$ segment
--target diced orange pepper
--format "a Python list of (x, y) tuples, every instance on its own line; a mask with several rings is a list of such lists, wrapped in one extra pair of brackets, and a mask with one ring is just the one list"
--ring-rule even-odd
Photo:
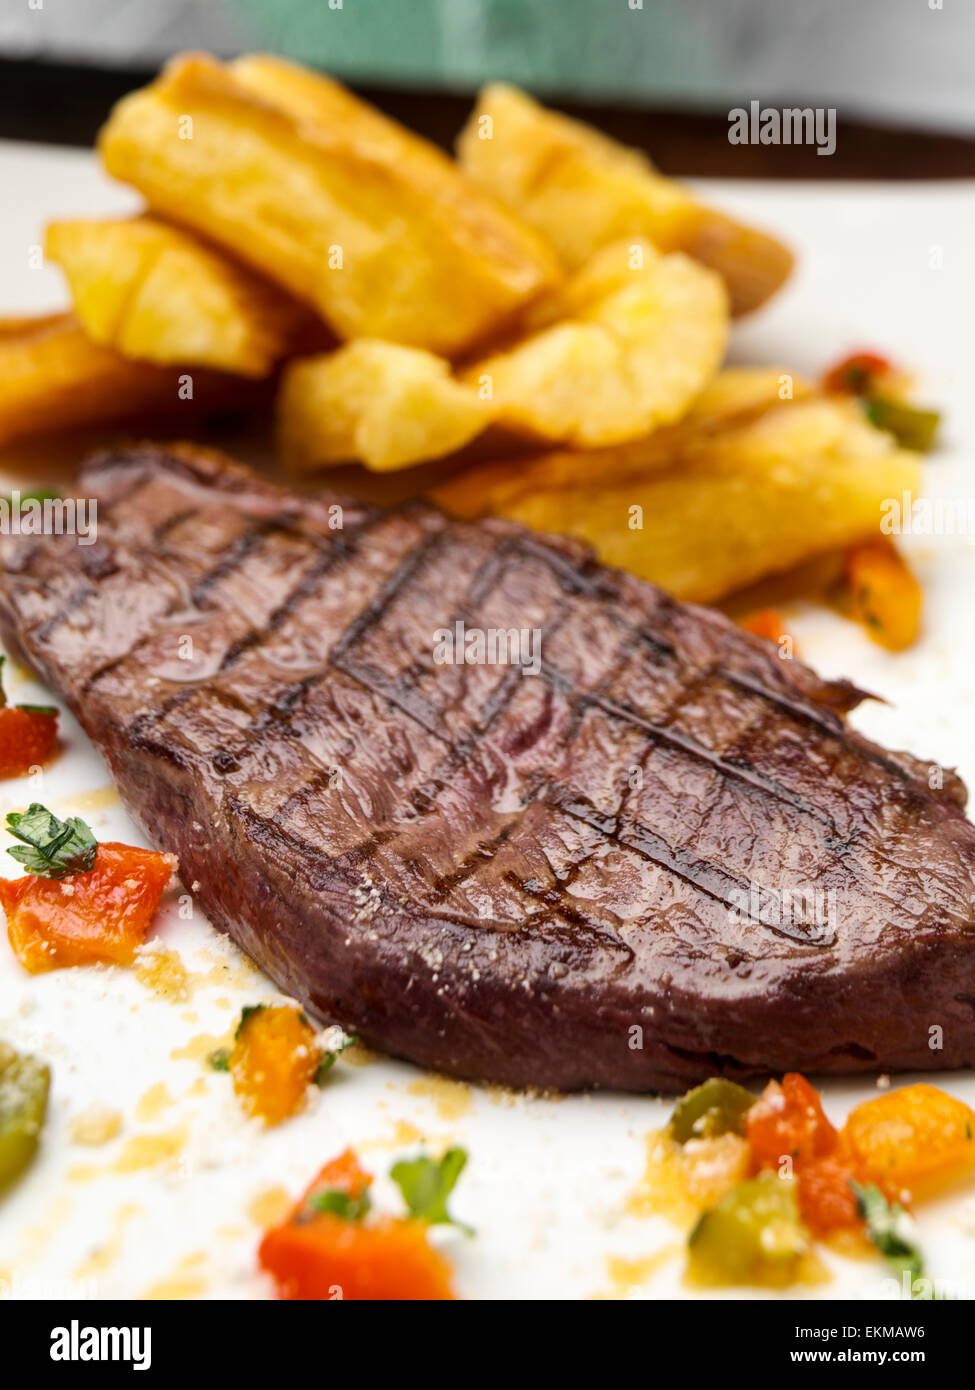
[(746, 1137), (750, 1148), (753, 1173), (768, 1168), (778, 1168), (782, 1159), (788, 1157), (794, 1170), (798, 1173), (802, 1166), (833, 1153), (837, 1146), (837, 1132), (824, 1113), (818, 1093), (803, 1076), (797, 1073), (786, 1073), (781, 1085), (772, 1080), (745, 1117)]
[(848, 550), (845, 559), (845, 577), (849, 590), (852, 616), (863, 625), (874, 640), (889, 650), (900, 651), (911, 645), (917, 637), (920, 623), (921, 599), (920, 586), (903, 559), (888, 539), (880, 538)]
[(776, 609), (763, 609), (751, 614), (740, 622), (741, 627), (752, 634), (766, 639), (776, 645), (786, 638), (791, 645), (791, 654), (795, 655), (795, 647), (793, 639), (784, 625), (781, 615)]
[(259, 1117), (268, 1125), (277, 1124), (297, 1111), (304, 1102), (308, 1087), (314, 1079), (322, 1060), (322, 1052), (313, 1029), (299, 1009), (287, 1005), (259, 1007), (241, 1022), (229, 1060), (234, 1089), (249, 1114)]
[(423, 1223), (412, 1219), (349, 1220), (331, 1213), (315, 1211), (308, 1203), (318, 1193), (336, 1189), (354, 1198), (362, 1196), (371, 1182), (350, 1149), (324, 1166), (286, 1221), (266, 1233), (259, 1248), (259, 1262), (274, 1278), (280, 1298), (295, 1300), (361, 1300), (438, 1301), (453, 1300), (449, 1264), (429, 1242)]
[(0, 880), (0, 902), (7, 919), (8, 936), (19, 961), (32, 973), (93, 962), (130, 964), (151, 923), (177, 862), (173, 856), (117, 843), (100, 843), (92, 869), (56, 880), (31, 874), (16, 880)]
[(25, 775), (35, 767), (42, 766), (50, 759), (57, 739), (58, 713), (13, 706), (0, 707), (0, 780)]
[(840, 1136), (861, 1181), (876, 1183), (891, 1200), (902, 1200), (906, 1192), (914, 1196), (927, 1196), (975, 1167), (975, 1111), (937, 1087), (922, 1083), (897, 1089), (855, 1107)]

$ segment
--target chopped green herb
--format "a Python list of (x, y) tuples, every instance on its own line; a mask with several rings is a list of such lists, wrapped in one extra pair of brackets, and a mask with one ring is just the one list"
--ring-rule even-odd
[(455, 1221), (447, 1211), (447, 1201), (467, 1162), (467, 1152), (461, 1148), (450, 1148), (438, 1163), (424, 1154), (412, 1160), (402, 1160), (391, 1167), (390, 1176), (399, 1187), (411, 1215), (432, 1224), (456, 1224), (469, 1234), (473, 1234), (472, 1228)]
[[(29, 704), (20, 704), (16, 707), (27, 712), (50, 714), (58, 714), (57, 708), (53, 706)], [(7, 701), (2, 681), (2, 672), (6, 658), (0, 654), (0, 708), (6, 707)]]
[(868, 1237), (898, 1275), (908, 1272), (913, 1280), (922, 1276), (923, 1264), (921, 1253), (911, 1237), (908, 1214), (898, 1203), (890, 1204), (876, 1185), (862, 1186), (851, 1178), (850, 1183), (857, 1200), (859, 1210), (866, 1223)]
[(24, 843), (6, 851), (31, 873), (54, 879), (91, 870), (97, 854), (97, 842), (88, 825), (77, 816), (61, 821), (39, 803), (32, 803), (26, 812), (10, 812), (5, 820), (8, 831)]
[(267, 1008), (266, 1004), (261, 1003), (256, 1005), (250, 1005), (242, 1007), (240, 1018), (234, 1035), (235, 1039), (239, 1038), (242, 1031), (251, 1016)]
[(356, 1198), (338, 1188), (314, 1193), (310, 1198), (307, 1205), (317, 1212), (333, 1214), (348, 1220), (355, 1221), (362, 1220), (368, 1213), (371, 1208), (371, 1203), (368, 1193), (364, 1191)]
[(208, 1063), (213, 1070), (220, 1072), (229, 1072), (230, 1048), (221, 1048), (215, 1050), (208, 1055)]
[(350, 1035), (335, 1049), (324, 1053), (314, 1078), (315, 1085), (323, 1086), (329, 1073), (340, 1055), (357, 1041), (355, 1037)]

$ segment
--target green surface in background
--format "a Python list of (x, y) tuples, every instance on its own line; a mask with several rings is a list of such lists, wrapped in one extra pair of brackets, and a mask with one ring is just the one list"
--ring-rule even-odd
[(486, 80), (506, 79), (540, 91), (595, 98), (687, 98), (715, 87), (717, 77), (705, 44), (678, 0), (638, 0), (313, 0), (224, 0), (228, 11), (239, 16), (256, 43), (357, 82), (468, 91)]

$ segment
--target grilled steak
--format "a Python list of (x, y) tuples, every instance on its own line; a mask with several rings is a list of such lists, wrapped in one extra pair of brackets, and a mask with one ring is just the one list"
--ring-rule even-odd
[[(3, 636), (66, 701), (105, 756), (127, 807), (155, 844), (178, 855), (183, 879), (211, 920), (319, 1018), (341, 1022), (370, 1045), (451, 1074), (523, 1085), (679, 1090), (717, 1071), (741, 1077), (793, 1068), (814, 1073), (960, 1066), (975, 1062), (974, 830), (963, 815), (964, 788), (951, 773), (933, 790), (927, 766), (877, 747), (848, 728), (844, 716), (863, 694), (845, 682), (828, 683), (712, 612), (683, 605), (646, 583), (600, 566), (580, 547), (501, 522), (457, 524), (425, 504), (386, 511), (324, 497), (303, 500), (218, 457), (147, 447), (95, 457), (83, 470), (81, 492), (98, 499), (99, 540), (83, 547), (72, 536), (5, 539), (0, 597)], [(538, 675), (509, 659), (519, 630), (541, 634)], [(477, 665), (443, 659), (467, 648), (478, 631), (488, 643)], [(490, 648), (490, 632), (509, 634), (508, 662)]]

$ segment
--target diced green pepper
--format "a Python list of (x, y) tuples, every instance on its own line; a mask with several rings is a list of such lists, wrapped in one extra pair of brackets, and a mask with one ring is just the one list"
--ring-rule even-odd
[(940, 415), (937, 411), (923, 409), (875, 396), (864, 401), (868, 418), (875, 426), (892, 434), (903, 447), (926, 453), (933, 445), (940, 421)]
[(759, 1284), (779, 1287), (789, 1284), (797, 1277), (799, 1262), (809, 1249), (809, 1239), (801, 1223), (794, 1180), (764, 1173), (733, 1188), (712, 1208), (703, 1214), (689, 1237), (689, 1274), (702, 1284)]
[(30, 1163), (37, 1148), (45, 1115), (50, 1079), (49, 1067), (30, 1056), (20, 1054), (7, 1044), (0, 1042), (0, 1191), (10, 1185)]
[(755, 1096), (740, 1085), (720, 1078), (712, 1078), (690, 1091), (677, 1103), (668, 1126), (670, 1137), (682, 1144), (693, 1138), (711, 1138), (729, 1132), (744, 1134), (744, 1116), (756, 1101)]

